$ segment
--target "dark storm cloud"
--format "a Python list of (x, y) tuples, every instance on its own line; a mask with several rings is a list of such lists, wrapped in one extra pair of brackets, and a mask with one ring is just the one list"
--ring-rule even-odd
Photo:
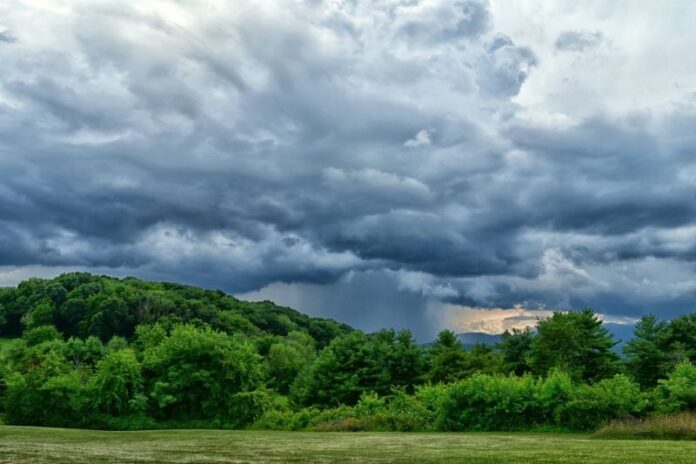
[[(525, 118), (518, 102), (525, 84), (544, 63), (535, 49), (499, 32), (487, 1), (369, 2), (295, 3), (272, 8), (251, 3), (241, 8), (172, 5), (160, 11), (77, 2), (59, 19), (42, 10), (7, 20), (16, 31), (29, 16), (52, 40), (30, 36), (0, 51), (0, 265), (72, 267), (186, 282), (238, 292), (265, 290), (283, 302), (283, 293), (302, 295), (286, 303), (370, 328), (386, 325), (419, 327), (419, 337), (434, 330), (431, 302), (451, 302), (470, 306), (547, 308), (597, 305), (617, 314), (631, 314), (646, 305), (674, 303), (675, 312), (693, 303), (696, 223), (696, 141), (691, 134), (696, 113), (688, 104), (659, 114), (590, 115), (558, 127)], [(594, 34), (562, 33), (555, 47), (566, 50), (585, 50)]]

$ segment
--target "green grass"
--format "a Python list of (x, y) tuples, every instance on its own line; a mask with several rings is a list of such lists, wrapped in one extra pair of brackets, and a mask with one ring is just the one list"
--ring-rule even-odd
[(112, 432), (1, 426), (0, 431), (0, 463), (303, 463), (553, 463), (692, 463), (696, 454), (696, 442), (683, 441), (679, 442), (638, 440), (595, 440), (586, 435), (560, 434), (512, 434), (490, 433), (463, 434), (347, 433), (321, 433), (193, 430), (130, 432)]

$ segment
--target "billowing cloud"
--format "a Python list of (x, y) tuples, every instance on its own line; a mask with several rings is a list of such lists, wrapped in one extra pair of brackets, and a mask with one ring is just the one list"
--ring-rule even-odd
[(452, 322), (451, 316), (472, 307), (470, 318), (488, 321), (481, 309), (518, 307), (531, 312), (594, 306), (607, 318), (632, 318), (649, 311), (668, 317), (694, 308), (696, 300), (696, 60), (690, 52), (696, 8), (687, 2), (664, 5), (640, 1), (628, 12), (610, 2), (578, 8), (575, 2), (516, 3), (474, 0), (218, 2), (214, 1), (128, 3), (59, 0), (50, 2), (17, 1), (0, 6), (0, 196), (0, 279), (7, 284), (29, 274), (46, 275), (76, 269), (188, 282), (279, 302), (372, 329), (382, 326), (411, 327), (423, 338)]

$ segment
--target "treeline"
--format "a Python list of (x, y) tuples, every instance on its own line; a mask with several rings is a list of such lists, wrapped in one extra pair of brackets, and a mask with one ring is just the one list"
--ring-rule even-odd
[(497, 346), (477, 345), (467, 351), (452, 332), (443, 331), (429, 347), (419, 346), (408, 331), (385, 330), (369, 335), (330, 320), (311, 318), (271, 303), (247, 303), (219, 292), (179, 285), (70, 273), (51, 280), (31, 279), (14, 288), (0, 289), (0, 335), (15, 338), (0, 351), (0, 394), (6, 422), (17, 424), (124, 429), (174, 427), (244, 427), (291, 430), (590, 430), (606, 420), (685, 410), (696, 407), (696, 314), (664, 322), (647, 315), (635, 327), (635, 337), (624, 345), (622, 357), (614, 351), (616, 343), (592, 310), (558, 313), (539, 322), (535, 330), (507, 332)]

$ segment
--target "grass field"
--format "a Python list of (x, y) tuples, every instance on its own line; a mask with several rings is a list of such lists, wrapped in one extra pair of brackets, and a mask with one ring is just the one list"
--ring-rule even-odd
[(696, 456), (696, 442), (683, 441), (597, 440), (584, 435), (532, 434), (482, 434), (327, 433), (182, 430), (176, 431), (110, 432), (2, 426), (0, 430), (0, 462), (5, 463), (301, 463), (549, 463), (693, 463)]

